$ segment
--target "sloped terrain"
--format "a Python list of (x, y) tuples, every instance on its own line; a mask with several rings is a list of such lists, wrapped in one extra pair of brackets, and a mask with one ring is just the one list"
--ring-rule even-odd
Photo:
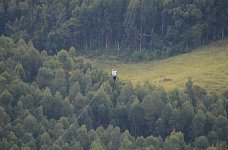
[(224, 91), (224, 90), (228, 84), (228, 39), (224, 39), (199, 48), (190, 53), (180, 55), (163, 60), (145, 62), (135, 63), (125, 63), (105, 57), (88, 57), (82, 57), (87, 61), (91, 63), (95, 66), (109, 73), (113, 66), (118, 70), (120, 80), (128, 80), (136, 84), (141, 82), (148, 81), (158, 86), (163, 86), (166, 90), (171, 90), (175, 88), (182, 89), (190, 76), (195, 84), (207, 89), (209, 91)]

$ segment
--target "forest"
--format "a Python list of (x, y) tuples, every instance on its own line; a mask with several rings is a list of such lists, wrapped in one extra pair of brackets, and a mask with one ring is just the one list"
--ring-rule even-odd
[(80, 58), (78, 54), (99, 55), (103, 53), (109, 55), (120, 56), (124, 59), (139, 58), (151, 60), (159, 59), (192, 51), (196, 47), (227, 37), (228, 31), (228, 0), (223, 0), (0, 0), (0, 150), (7, 150), (135, 150), (228, 150), (228, 87), (222, 92), (210, 92), (194, 83), (190, 77), (186, 82), (184, 90), (174, 89), (170, 91), (147, 82), (134, 85), (129, 81), (124, 81), (118, 78), (115, 82), (109, 74), (94, 67)]
[(134, 86), (129, 82), (118, 80), (114, 83), (110, 75), (94, 68), (77, 57), (77, 51), (73, 46), (68, 50), (61, 50), (55, 55), (49, 56), (46, 51), (38, 52), (31, 41), (27, 43), (22, 39), (15, 43), (11, 38), (2, 36), (0, 39), (0, 83), (0, 131), (0, 143), (1, 149), (6, 150), (53, 149), (57, 150), (64, 149), (83, 149), (100, 150), (104, 149), (113, 150), (119, 149), (122, 150), (133, 149), (150, 150), (161, 149), (168, 150), (172, 149), (187, 150), (199, 150), (203, 149), (214, 150), (223, 150), (227, 149), (228, 134), (228, 89), (221, 93), (209, 93), (204, 89), (196, 85), (192, 81), (190, 77), (186, 84), (184, 92), (176, 89), (169, 92), (165, 91), (162, 87), (157, 87), (147, 82)]
[(0, 0), (0, 34), (11, 37), (15, 40), (23, 39), (28, 42), (30, 39), (34, 44), (35, 48), (41, 51), (45, 50), (50, 54), (55, 54), (62, 49), (68, 49), (73, 46), (80, 51), (90, 53), (96, 53), (96, 49), (111, 54), (128, 56), (136, 51), (137, 56), (139, 52), (144, 51), (150, 59), (170, 56), (191, 51), (193, 48), (227, 36), (228, 32), (227, 22), (228, 22), (228, 0)]

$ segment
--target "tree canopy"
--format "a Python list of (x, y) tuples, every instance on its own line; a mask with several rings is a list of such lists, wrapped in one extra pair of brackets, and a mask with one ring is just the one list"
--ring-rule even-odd
[[(62, 49), (68, 49), (72, 46), (83, 52), (93, 53), (97, 49), (104, 49), (106, 53), (113, 54), (119, 53), (126, 54), (131, 54), (138, 59), (146, 55), (144, 58), (149, 58), (151, 59), (164, 57), (190, 51), (191, 49), (214, 40), (228, 36), (228, 29), (227, 25), (228, 19), (228, 0), (147, 0), (54, 0), (0, 0), (0, 34), (9, 36), (15, 40), (24, 39), (27, 41), (31, 40), (39, 51), (46, 50), (48, 53), (55, 54)], [(141, 54), (142, 49), (145, 53)]]
[[(175, 90), (168, 92), (161, 88), (145, 82), (134, 87), (131, 83), (118, 80), (115, 83), (108, 74), (101, 71), (84, 62), (77, 56), (76, 49), (72, 47), (68, 50), (61, 50), (55, 55), (49, 56), (46, 51), (40, 52), (34, 48), (31, 41), (27, 42), (21, 39), (16, 42), (9, 37), (1, 36), (0, 41), (0, 124), (0, 146), (2, 150), (15, 149), (105, 149), (111, 150), (116, 149), (221, 149), (227, 149), (228, 134), (228, 103), (227, 90), (223, 94), (209, 93), (204, 89), (198, 86), (190, 79), (186, 82), (186, 87), (184, 91)], [(17, 6), (12, 4), (11, 7)], [(84, 109), (83, 114), (79, 117)]]

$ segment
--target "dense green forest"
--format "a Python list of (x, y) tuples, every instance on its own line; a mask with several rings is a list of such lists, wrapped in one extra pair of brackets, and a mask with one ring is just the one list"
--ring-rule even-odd
[(221, 93), (215, 92), (210, 92), (194, 83), (189, 77), (184, 90), (174, 89), (168, 92), (161, 87), (157, 87), (147, 82), (133, 86), (131, 82), (123, 81), (119, 77), (115, 83), (110, 75), (81, 60), (78, 55), (82, 53), (91, 54), (105, 54), (117, 56), (121, 56), (125, 59), (157, 59), (191, 51), (193, 48), (228, 36), (228, 0), (0, 0), (0, 145), (0, 150), (71, 150), (130, 150), (134, 149), (141, 150), (223, 150), (228, 149), (228, 89)]
[(26, 41), (32, 40), (36, 49), (41, 51), (45, 50), (50, 54), (55, 54), (62, 49), (69, 49), (72, 45), (80, 51), (92, 53), (95, 50), (99, 49), (99, 53), (102, 49), (110, 53), (117, 53), (126, 52), (128, 56), (135, 51), (134, 55), (140, 55), (137, 51), (145, 51), (148, 58), (164, 57), (190, 51), (193, 48), (211, 41), (225, 37), (228, 33), (228, 0), (0, 0), (0, 34), (10, 37), (17, 41), (22, 38)]
[(135, 87), (129, 82), (124, 82), (118, 79), (115, 83), (108, 74), (100, 71), (78, 58), (76, 49), (72, 47), (68, 50), (61, 50), (55, 55), (49, 56), (46, 51), (38, 52), (31, 41), (25, 42), (22, 38), (15, 42), (9, 37), (1, 36), (0, 41), (0, 145), (2, 150), (21, 150), (39, 149), (44, 150), (49, 149), (80, 150), (84, 149), (99, 150), (105, 149), (110, 150), (130, 150), (134, 149), (143, 150), (156, 150), (160, 149), (169, 150), (223, 150), (227, 149), (228, 136), (228, 89), (221, 93), (209, 93), (204, 89), (194, 84), (189, 77), (184, 91), (174, 90), (167, 92), (162, 87), (156, 87), (146, 82), (135, 86)]

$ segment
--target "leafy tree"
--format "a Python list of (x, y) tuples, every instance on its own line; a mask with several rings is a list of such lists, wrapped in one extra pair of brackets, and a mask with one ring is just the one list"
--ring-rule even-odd
[(77, 136), (76, 139), (79, 143), (80, 141), (80, 143), (83, 148), (84, 149), (88, 149), (90, 145), (89, 142), (90, 144), (89, 135), (87, 131), (87, 129), (85, 125), (83, 125), (75, 132), (77, 132)]
[(5, 111), (4, 107), (0, 106), (0, 123), (1, 129), (6, 126), (9, 122), (10, 121), (10, 117), (8, 115)]
[(22, 95), (19, 99), (19, 101), (21, 101), (24, 107), (29, 108), (34, 106), (32, 104), (36, 103), (35, 102), (35, 100), (31, 94), (28, 94), (24, 96)]
[(103, 138), (106, 138), (108, 143), (107, 144), (107, 149), (111, 150), (118, 149), (119, 147), (120, 142), (120, 138), (121, 134), (120, 129), (119, 127), (114, 127), (111, 125), (109, 125), (106, 130), (106, 131), (108, 135), (109, 136)]
[(173, 106), (178, 108), (182, 106), (184, 99), (182, 99), (180, 91), (177, 90), (177, 89), (173, 89), (175, 90), (171, 91), (170, 95), (169, 93), (169, 98), (171, 103)]
[(44, 132), (40, 137), (39, 144), (42, 148), (43, 145), (50, 145), (52, 142), (51, 138), (47, 132)]
[(32, 149), (36, 149), (36, 144), (34, 143), (36, 143), (35, 139), (34, 139), (32, 134), (27, 132), (25, 132), (24, 136), (22, 138), (23, 142), (26, 143), (23, 147), (24, 149), (28, 148)]
[(151, 147), (153, 148), (151, 149), (160, 149), (163, 144), (163, 141), (159, 141), (159, 139), (151, 135), (152, 136), (148, 136), (146, 139), (146, 144)]
[(25, 128), (27, 131), (34, 132), (37, 128), (37, 121), (35, 117), (30, 114), (26, 117), (25, 117), (24, 121), (23, 125), (24, 123)]
[(191, 79), (192, 78), (189, 78), (187, 83), (186, 84), (186, 91), (185, 91), (188, 95), (191, 100), (193, 106), (196, 106), (196, 102), (197, 104), (194, 91), (193, 87), (193, 83)]
[(142, 137), (138, 137), (135, 142), (136, 147), (142, 148), (145, 147), (145, 139)]
[(180, 115), (181, 119), (182, 123), (181, 122), (182, 128), (182, 129), (184, 132), (187, 139), (188, 139), (189, 134), (190, 130), (190, 128), (189, 124), (192, 124), (192, 120), (194, 116), (194, 111), (193, 107), (190, 103), (189, 101), (185, 101), (183, 105), (182, 104), (181, 117)]
[(46, 86), (50, 86), (51, 80), (52, 80), (54, 75), (51, 69), (44, 67), (43, 67), (39, 69), (36, 79), (36, 81), (40, 87), (41, 88), (45, 88)]
[(213, 110), (212, 109), (213, 114), (217, 115), (221, 115), (226, 116), (226, 111), (224, 107), (224, 100), (222, 99), (217, 99), (217, 100), (212, 107), (214, 108), (212, 108)]
[(172, 131), (170, 135), (171, 136), (168, 136), (165, 140), (164, 144), (164, 148), (165, 150), (168, 149), (166, 150), (171, 149), (178, 149), (176, 150), (180, 149), (178, 150), (184, 149), (185, 145), (183, 133), (179, 132)]
[(148, 95), (144, 98), (142, 104), (141, 104), (145, 115), (144, 118), (147, 122), (147, 125), (150, 133), (154, 128), (155, 124), (155, 122), (158, 118), (160, 114), (163, 107), (163, 104), (160, 99), (158, 95), (159, 94), (150, 94)]
[(214, 144), (215, 144), (218, 139), (218, 136), (216, 132), (214, 131), (210, 131), (207, 136), (208, 142)]
[(25, 83), (18, 79), (14, 79), (11, 83), (10, 81), (9, 88), (10, 89), (8, 89), (11, 94), (12, 94), (13, 98), (12, 104), (15, 105), (16, 105), (17, 102), (21, 96), (22, 95), (27, 95), (29, 90), (29, 86)]
[(68, 99), (66, 99), (63, 101), (62, 114), (62, 115), (67, 116), (68, 116), (72, 115), (73, 111), (73, 106)]
[(76, 96), (77, 97), (78, 97), (77, 94), (79, 94), (80, 90), (80, 87), (79, 82), (76, 81), (72, 86), (71, 88), (70, 86), (69, 92), (69, 96), (68, 96), (71, 101), (74, 101)]
[(39, 122), (40, 121), (43, 119), (44, 119), (43, 107), (41, 106), (39, 107), (38, 107), (34, 110), (34, 114), (33, 114)]
[(7, 136), (8, 145), (6, 146), (10, 149), (19, 149), (17, 145), (17, 142), (18, 138), (15, 134), (15, 133), (11, 131)]
[(57, 56), (58, 60), (62, 63), (64, 68), (67, 70), (71, 70), (73, 66), (73, 64), (72, 60), (69, 56), (68, 52), (66, 50), (62, 50), (58, 52)]
[(13, 100), (13, 97), (7, 89), (2, 93), (1, 93), (0, 97), (0, 101), (2, 105), (10, 105)]
[(195, 148), (201, 150), (202, 149), (206, 149), (209, 145), (209, 144), (206, 137), (204, 136), (200, 136), (196, 138), (194, 142)]
[(7, 82), (6, 78), (5, 78), (1, 75), (0, 74), (0, 79), (1, 87), (0, 85), (0, 90), (2, 93), (4, 89), (7, 84)]
[(216, 118), (216, 116), (210, 112), (207, 112), (206, 115), (205, 123), (204, 128), (205, 132), (208, 132), (214, 130), (212, 128)]
[(6, 138), (4, 138), (0, 141), (1, 147), (3, 150), (7, 150), (7, 148), (9, 145)]
[(79, 91), (74, 98), (72, 102), (74, 106), (74, 110), (77, 114), (78, 113), (82, 110), (85, 105), (85, 98), (83, 96)]
[(75, 142), (75, 145), (74, 143), (73, 148), (79, 150), (83, 150), (83, 148), (80, 144), (80, 142)]
[(115, 116), (114, 117), (114, 125), (115, 125), (119, 126), (121, 130), (123, 130), (127, 129), (130, 125), (129, 125), (128, 110), (126, 106), (127, 105), (123, 105), (117, 104), (117, 106), (115, 108), (114, 112)]
[(180, 110), (174, 109), (172, 115), (171, 114), (169, 122), (170, 128), (180, 130), (181, 128), (182, 123), (181, 125), (182, 122), (181, 119), (181, 114)]
[(218, 134), (219, 139), (226, 141), (227, 139), (226, 133), (228, 132), (228, 119), (225, 117), (220, 115), (220, 116), (217, 117), (214, 123), (213, 128), (215, 132), (216, 130), (217, 136)]
[(133, 149), (133, 144), (134, 140), (127, 130), (124, 130), (126, 131), (122, 134), (121, 139), (121, 141), (119, 149), (121, 150), (125, 150), (123, 149), (128, 150)]
[(166, 129), (164, 119), (162, 118), (158, 118), (155, 123), (155, 131), (156, 135), (162, 135), (160, 136), (165, 137), (166, 133), (167, 132), (163, 129)]
[(96, 118), (95, 123), (95, 127), (99, 125), (100, 124), (105, 125), (103, 126), (107, 126), (108, 125), (110, 120), (109, 119), (110, 114), (112, 106), (111, 100), (110, 98), (104, 90), (100, 88), (97, 92), (94, 98), (94, 103), (91, 104), (93, 113), (95, 118)]
[(82, 77), (80, 84), (81, 93), (85, 94), (84, 95), (91, 90), (92, 86), (92, 83), (91, 78), (86, 75)]
[(204, 130), (205, 118), (204, 113), (200, 110), (198, 110), (196, 115), (194, 117), (192, 121), (192, 128), (190, 132), (192, 139), (194, 139), (199, 136), (202, 135), (203, 135)]
[[(17, 137), (23, 137), (26, 132), (26, 131), (24, 125), (22, 123), (18, 123), (14, 126), (12, 127), (14, 128), (12, 128), (14, 132)], [(28, 133), (30, 134), (30, 132), (27, 132)]]
[(153, 85), (149, 84), (149, 82), (144, 82), (142, 85), (138, 83), (137, 85), (136, 83), (135, 92), (140, 102), (142, 102), (145, 96), (154, 89)]
[(23, 64), (18, 63), (15, 67), (15, 69), (14, 69), (17, 76), (23, 79), (24, 80), (26, 80), (26, 74), (22, 65)]
[(136, 105), (132, 105), (130, 108), (129, 113), (129, 119), (131, 128), (130, 129), (131, 134), (134, 135), (134, 136), (143, 134), (144, 131), (142, 129), (144, 126), (144, 118), (140, 116), (143, 116), (144, 114), (142, 109), (139, 104), (134, 104)]
[(98, 139), (94, 140), (90, 146), (90, 150), (105, 150), (105, 149), (102, 145), (99, 140), (99, 137)]
[(210, 147), (208, 147), (207, 150), (217, 150), (217, 148), (212, 146)]
[[(169, 133), (175, 128), (171, 125), (170, 124), (171, 118), (173, 114), (173, 106), (169, 103), (168, 102), (161, 113), (161, 117), (163, 117), (158, 121), (162, 123), (163, 121), (163, 125), (165, 125), (163, 129), (159, 125), (156, 127), (159, 127), (161, 132), (159, 132), (162, 137), (163, 135), (163, 137), (168, 135), (168, 133)], [(164, 132), (163, 133), (163, 134), (160, 133)]]
[(128, 83), (125, 85), (124, 86), (121, 90), (120, 94), (117, 100), (117, 103), (122, 104), (120, 103), (127, 104), (130, 99), (128, 99), (132, 96), (130, 95), (133, 95), (133, 90), (134, 92), (132, 83)]
[(47, 115), (48, 118), (53, 118), (57, 119), (60, 118), (63, 104), (62, 103), (62, 97), (59, 92), (56, 93), (54, 97), (52, 95), (50, 91), (50, 89), (46, 88), (48, 89), (45, 89), (43, 97), (44, 104), (43, 106), (44, 110), (44, 114)]

